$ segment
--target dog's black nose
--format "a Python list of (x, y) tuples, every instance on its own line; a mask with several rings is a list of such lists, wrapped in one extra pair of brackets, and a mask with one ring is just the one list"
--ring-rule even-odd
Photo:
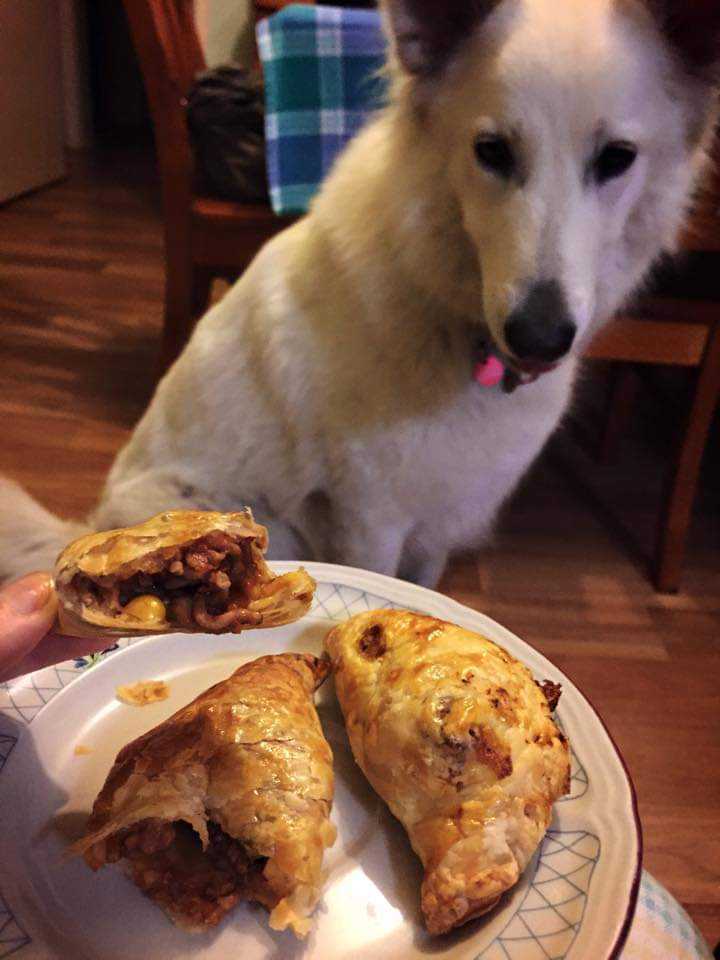
[(522, 361), (537, 361), (552, 362), (560, 359), (569, 351), (576, 333), (576, 327), (569, 315), (568, 307), (560, 285), (555, 281), (543, 281), (531, 287), (525, 299), (511, 314), (505, 326), (505, 340), (515, 356)]

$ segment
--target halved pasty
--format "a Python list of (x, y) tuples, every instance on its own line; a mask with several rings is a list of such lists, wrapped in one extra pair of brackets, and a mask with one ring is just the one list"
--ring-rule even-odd
[(262, 558), (267, 546), (267, 530), (253, 520), (250, 510), (228, 514), (194, 511), (170, 511), (156, 516), (139, 525), (88, 535), (69, 545), (56, 560), (55, 580), (59, 601), (59, 629), (73, 635), (160, 633), (173, 631), (238, 632), (251, 628), (276, 626), (298, 620), (310, 608), (316, 583), (303, 569), (280, 576), (274, 575)]
[(569, 743), (552, 721), (548, 698), (557, 700), (557, 686), (538, 687), (527, 668), (486, 638), (447, 622), (405, 611), (377, 610), (358, 615), (332, 630), (325, 641), (334, 667), (336, 688), (355, 759), (372, 785), (407, 830), (412, 846), (426, 868), (420, 896), (427, 929), (439, 935), (493, 908), (503, 893), (515, 884), (543, 838), (551, 819), (552, 803), (569, 790)]
[(270, 926), (277, 930), (291, 927), (298, 936), (305, 936), (311, 925), (310, 916), (321, 894), (323, 852), (334, 842), (336, 831), (329, 818), (333, 795), (332, 752), (322, 733), (312, 695), (330, 670), (327, 661), (308, 655), (287, 654), (263, 657), (249, 663), (120, 752), (93, 807), (86, 835), (74, 848), (94, 870), (123, 859), (134, 882), (181, 927), (198, 932), (214, 925), (240, 900), (258, 901), (270, 911)]

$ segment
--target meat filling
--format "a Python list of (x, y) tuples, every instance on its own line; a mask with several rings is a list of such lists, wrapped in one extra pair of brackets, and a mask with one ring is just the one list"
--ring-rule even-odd
[(271, 910), (280, 899), (262, 874), (268, 858), (252, 858), (240, 842), (231, 837), (212, 821), (208, 823), (209, 845), (204, 852), (197, 835), (187, 823), (181, 821), (171, 822), (152, 819), (143, 821), (95, 846), (90, 853), (94, 867), (127, 859), (132, 878), (138, 887), (151, 899), (174, 915), (180, 914), (191, 926), (214, 926), (241, 900), (258, 901)]
[(180, 628), (198, 627), (209, 632), (239, 632), (245, 626), (256, 626), (262, 622), (262, 614), (247, 609), (252, 597), (252, 587), (264, 579), (254, 556), (252, 546), (248, 541), (237, 542), (223, 532), (215, 531), (170, 554), (160, 551), (143, 558), (142, 567), (123, 580), (113, 576), (91, 578), (83, 574), (76, 574), (73, 584), (82, 602), (88, 607), (99, 608), (110, 615), (117, 615), (135, 599), (141, 597), (157, 598), (164, 606), (167, 623)]
[(551, 711), (556, 709), (562, 693), (562, 689), (561, 685), (548, 680), (546, 680), (541, 683), (537, 683), (545, 696)]

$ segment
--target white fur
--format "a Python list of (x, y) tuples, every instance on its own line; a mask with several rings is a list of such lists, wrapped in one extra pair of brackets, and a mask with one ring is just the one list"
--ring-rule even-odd
[(42, 507), (16, 483), (0, 475), (0, 578), (22, 574), (35, 570), (51, 570), (60, 549), (69, 541), (91, 531), (88, 525), (76, 522), (60, 520)]
[[(709, 99), (671, 58), (654, 23), (641, 7), (601, 0), (506, 0), (433, 78), (412, 78), (395, 67), (392, 104), (346, 149), (308, 215), (268, 244), (227, 296), (205, 316), (112, 469), (93, 522), (99, 528), (131, 523), (170, 506), (196, 505), (230, 509), (249, 503), (269, 529), (273, 556), (334, 560), (434, 584), (451, 550), (481, 544), (501, 506), (553, 431), (569, 402), (578, 355), (593, 330), (637, 287), (661, 249), (674, 241), (699, 159)], [(573, 354), (558, 369), (508, 395), (472, 382), (472, 339), (483, 322), (504, 350), (503, 321), (533, 280), (558, 279), (580, 332)], [(507, 132), (519, 146), (525, 175), (521, 184), (500, 181), (477, 166), (471, 145), (480, 130)], [(599, 188), (584, 175), (593, 153), (608, 139), (631, 140), (639, 145), (638, 161), (625, 177)]]

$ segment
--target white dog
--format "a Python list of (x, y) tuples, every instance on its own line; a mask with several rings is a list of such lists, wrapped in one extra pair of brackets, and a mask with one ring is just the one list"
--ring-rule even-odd
[[(272, 555), (338, 561), (434, 585), (451, 550), (481, 544), (497, 512), (553, 431), (569, 402), (578, 357), (592, 334), (639, 285), (661, 250), (673, 246), (712, 126), (720, 4), (659, 0), (387, 0), (383, 11), (392, 42), (390, 104), (346, 150), (305, 218), (268, 243), (227, 296), (203, 318), (184, 353), (163, 380), (148, 410), (114, 465), (91, 525), (101, 528), (125, 525), (172, 506), (235, 509), (247, 503), (269, 528)], [(0, 562), (8, 573), (48, 564), (75, 529), (52, 517), (8, 483), (0, 520)], [(472, 371), (491, 384), (502, 362), (507, 370), (502, 384), (482, 387)]]

